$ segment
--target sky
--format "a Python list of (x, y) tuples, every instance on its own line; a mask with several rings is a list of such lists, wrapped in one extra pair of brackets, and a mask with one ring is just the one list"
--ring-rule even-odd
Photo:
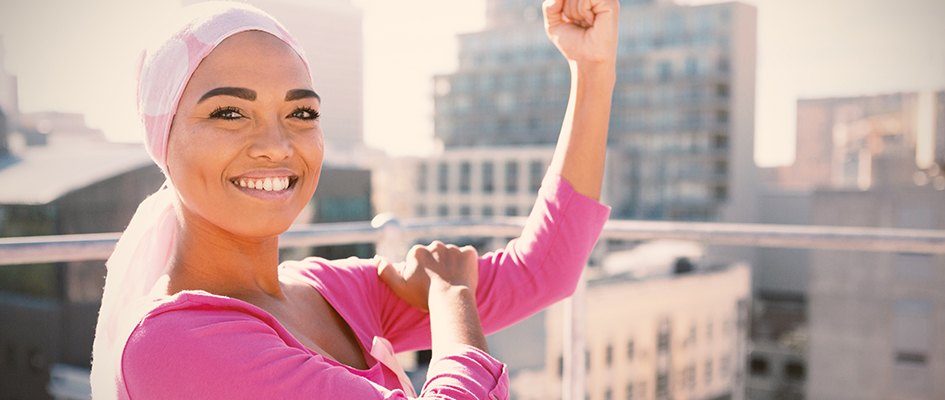
[[(945, 88), (945, 0), (743, 0), (758, 8), (758, 48), (756, 94), (756, 162), (763, 167), (790, 163), (794, 156), (795, 105), (798, 98), (856, 95)], [(178, 8), (176, 1), (75, 0), (0, 0), (0, 35), (5, 51), (4, 68), (18, 76), (21, 112), (53, 110), (84, 113), (90, 126), (101, 129), (114, 140), (137, 140), (138, 131), (134, 105), (134, 69), (143, 36), (162, 18)], [(364, 101), (365, 137), (368, 144), (399, 155), (432, 151), (432, 74), (449, 72), (456, 67), (456, 34), (484, 28), (484, 0), (414, 0), (410, 1), (351, 0), (364, 10)], [(377, 134), (386, 130), (390, 121), (396, 121), (403, 135), (393, 137)], [(683, 4), (702, 4), (716, 1), (680, 0)], [(400, 98), (396, 105), (389, 98)]]

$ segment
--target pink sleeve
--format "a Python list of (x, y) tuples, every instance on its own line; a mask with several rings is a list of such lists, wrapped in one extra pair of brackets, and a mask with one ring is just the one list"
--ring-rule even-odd
[[(251, 315), (235, 310), (202, 308), (197, 310), (183, 310), (150, 316), (136, 328), (126, 345), (122, 360), (122, 372), (124, 387), (130, 399), (189, 398), (214, 399), (260, 399), (264, 398), (299, 399), (408, 399), (401, 389), (391, 390), (299, 348), (289, 346), (272, 327)], [(432, 371), (420, 398), (462, 399), (507, 398), (508, 378), (504, 365), (481, 351), (466, 349), (437, 362), (437, 371)]]
[[(520, 237), (509, 242), (505, 248), (481, 256), (479, 266), (479, 285), (477, 291), (477, 303), (484, 330), (490, 334), (521, 320), (573, 293), (581, 273), (610, 213), (610, 207), (579, 193), (560, 175), (548, 174), (543, 181), (537, 200)], [(395, 295), (381, 282), (381, 325), (384, 336), (389, 339), (397, 352), (430, 348), (431, 341), (427, 314), (420, 312)]]

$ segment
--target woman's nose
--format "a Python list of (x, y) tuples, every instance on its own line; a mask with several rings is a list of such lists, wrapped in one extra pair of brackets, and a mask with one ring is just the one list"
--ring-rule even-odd
[(250, 148), (250, 156), (254, 158), (267, 158), (272, 161), (281, 161), (289, 158), (292, 154), (293, 149), (288, 131), (276, 121), (263, 124), (257, 127), (257, 131), (253, 138), (253, 142)]

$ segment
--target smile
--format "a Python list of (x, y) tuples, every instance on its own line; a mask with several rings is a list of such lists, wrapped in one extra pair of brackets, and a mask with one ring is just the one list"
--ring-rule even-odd
[(298, 176), (273, 176), (269, 177), (244, 177), (234, 178), (229, 181), (242, 192), (254, 197), (265, 200), (276, 200), (288, 198), (293, 191), (298, 181)]

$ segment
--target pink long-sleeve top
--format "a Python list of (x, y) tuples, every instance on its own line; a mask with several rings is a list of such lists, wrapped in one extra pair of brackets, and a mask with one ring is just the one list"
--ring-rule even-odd
[[(408, 398), (396, 366), (374, 351), (389, 342), (395, 352), (431, 348), (429, 316), (405, 303), (379, 280), (374, 261), (352, 258), (337, 261), (312, 257), (280, 264), (280, 273), (296, 274), (319, 292), (354, 331), (370, 368), (361, 371), (306, 348), (267, 312), (246, 302), (201, 291), (187, 291), (159, 299), (134, 330), (125, 347), (117, 381), (120, 399), (210, 398), (398, 399)], [(545, 177), (539, 195), (521, 236), (502, 248), (479, 257), (479, 283), (476, 295), (479, 313), (485, 333), (494, 333), (573, 293), (582, 270), (610, 212), (610, 208), (575, 191), (567, 181), (554, 173)], [(508, 399), (509, 381), (505, 365), (486, 353), (469, 345), (431, 364), (420, 398), (457, 399)]]

